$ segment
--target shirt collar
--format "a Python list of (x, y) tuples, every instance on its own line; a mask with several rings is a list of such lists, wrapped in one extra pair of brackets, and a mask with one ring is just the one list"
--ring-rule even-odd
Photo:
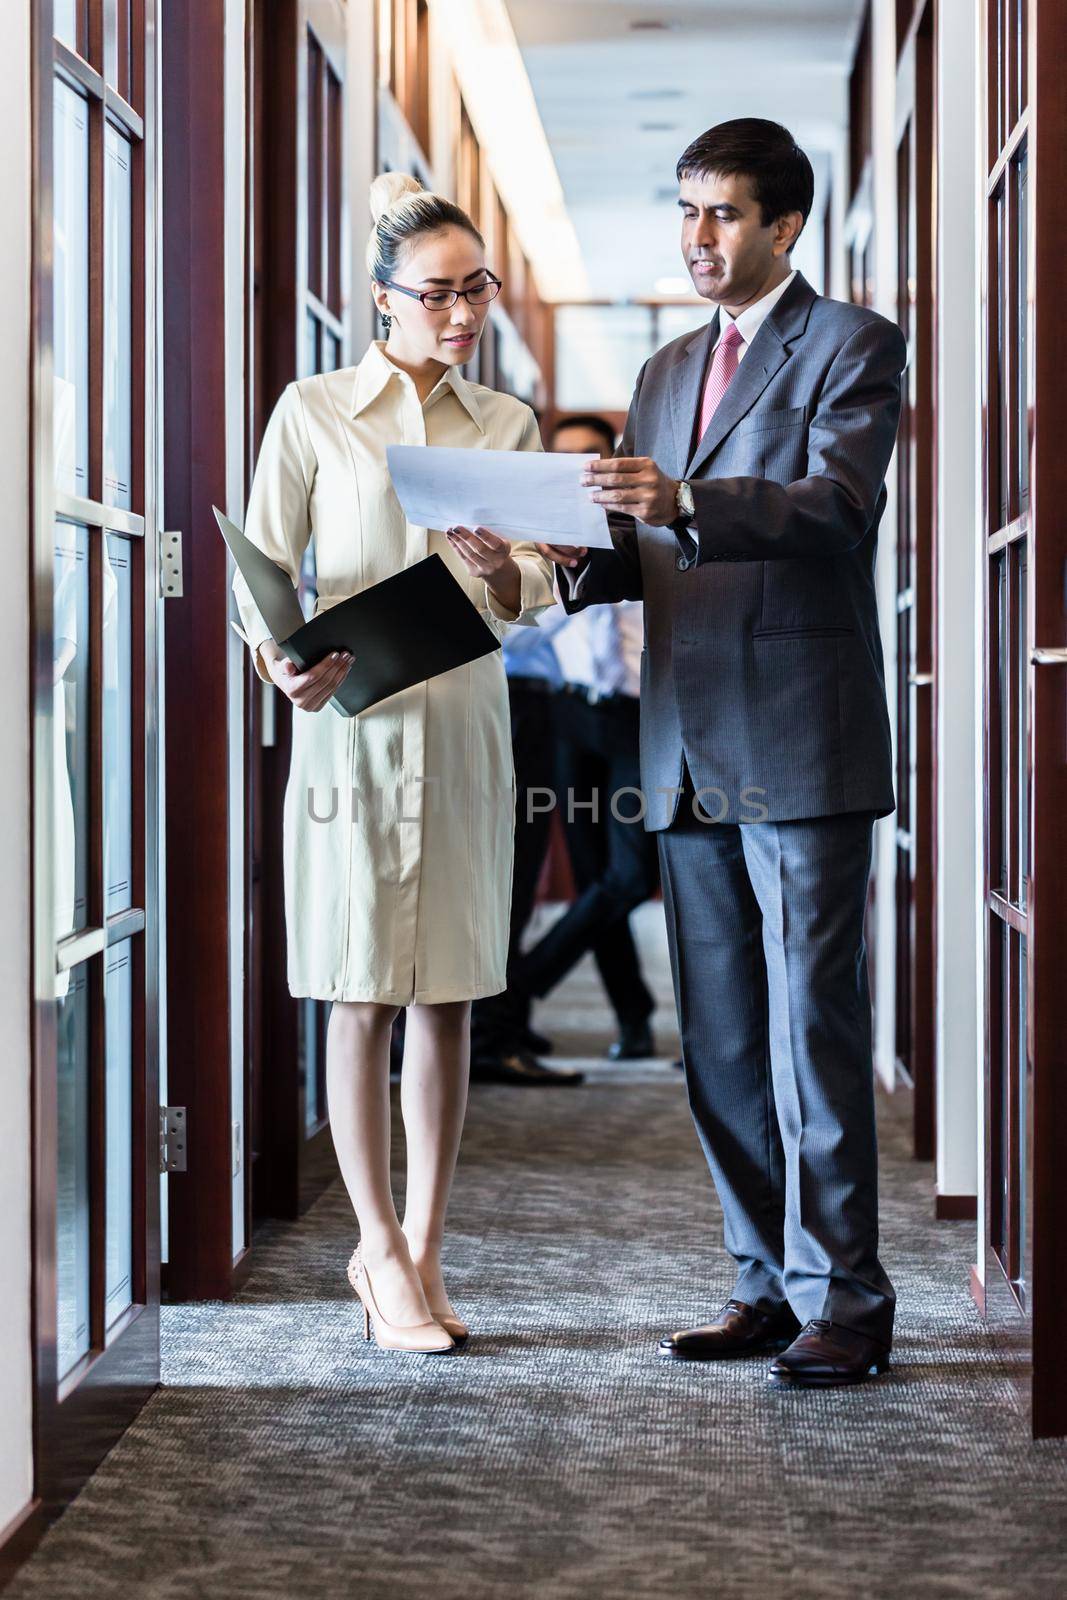
[[(384, 353), (384, 341), (371, 341), (362, 361), (357, 366), (354, 378), (350, 413), (354, 418), (375, 401), (390, 381), (412, 381)], [(450, 387), (481, 433), (486, 431), (479, 403), (473, 386), (462, 376), (457, 367), (448, 367), (424, 404), (435, 403), (445, 388)]]
[(740, 335), (746, 345), (750, 345), (760, 327), (796, 276), (795, 268), (783, 281), (753, 304), (745, 308), (735, 320), (724, 307), (719, 306), (719, 317), (720, 337), (732, 323), (736, 323)]

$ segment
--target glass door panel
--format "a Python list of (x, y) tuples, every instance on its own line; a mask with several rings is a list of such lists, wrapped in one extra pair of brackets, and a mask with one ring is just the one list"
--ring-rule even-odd
[(53, 854), (55, 933), (57, 940), (86, 927), (88, 912), (88, 883), (91, 819), (89, 798), (90, 638), (89, 531), (84, 527), (59, 521), (55, 532), (53, 622), (54, 657), (52, 710), (54, 813)]
[(78, 0), (53, 0), (54, 5), (53, 26), (55, 37), (73, 50), (77, 50), (79, 43), (78, 33), (79, 9)]
[(105, 298), (104, 313), (106, 336), (104, 362), (104, 503), (110, 506), (131, 507), (132, 448), (131, 410), (132, 406), (132, 300), (131, 265), (132, 218), (131, 153), (129, 142), (109, 121), (105, 126), (106, 175), (105, 180)]
[(54, 85), (54, 156), (53, 381), (54, 391), (53, 446), (56, 488), (68, 494), (88, 495), (89, 429), (89, 158), (88, 107), (85, 97), (59, 78)]
[(105, 971), (105, 1103), (106, 1107), (105, 1288), (105, 1328), (110, 1328), (132, 1302), (133, 1254), (133, 967), (131, 941), (125, 940), (107, 949)]
[(128, 101), (131, 97), (131, 0), (110, 0), (109, 8), (111, 12), (104, 36), (104, 71), (107, 83), (116, 89)]
[(89, 1078), (90, 994), (87, 968), (83, 966), (72, 972), (61, 972), (57, 978), (57, 1188), (56, 1192), (57, 1378), (63, 1379), (90, 1348), (90, 1107)]
[[(35, 746), (34, 942), (35, 1212), (45, 1222), (36, 1237), (36, 1447), (38, 1490), (45, 1504), (61, 1503), (158, 1383), (159, 1223), (154, 1105), (157, 1101), (155, 707), (152, 677), (156, 607), (144, 601), (155, 582), (155, 323), (154, 70), (146, 55), (155, 27), (144, 0), (57, 0), (54, 13), (57, 45), (34, 55), (35, 146), (51, 157), (51, 169), (38, 174), (33, 272), (42, 328), (33, 371), (54, 371), (52, 387), (35, 393), (35, 424), (54, 465), (50, 483), (35, 482), (34, 558), (41, 579), (32, 622), (49, 668), (36, 678), (33, 722)], [(40, 5), (44, 28), (53, 22), (53, 5)]]
[(108, 532), (104, 546), (103, 692), (105, 808), (104, 812), (105, 914), (110, 916), (130, 908), (132, 901), (133, 856), (132, 685), (132, 552), (130, 539)]

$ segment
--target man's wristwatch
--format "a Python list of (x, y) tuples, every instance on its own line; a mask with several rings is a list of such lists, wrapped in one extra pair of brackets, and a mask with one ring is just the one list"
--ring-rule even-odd
[(695, 514), (695, 503), (691, 484), (685, 480), (681, 480), (676, 491), (676, 500), (680, 517), (691, 520)]

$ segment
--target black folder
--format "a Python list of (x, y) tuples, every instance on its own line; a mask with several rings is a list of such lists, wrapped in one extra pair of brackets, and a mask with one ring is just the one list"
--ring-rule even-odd
[(436, 553), (304, 621), (297, 593), (287, 573), (260, 550), (216, 507), (217, 523), (268, 629), (279, 647), (302, 671), (335, 650), (348, 650), (354, 658), (346, 678), (329, 703), (342, 715), (353, 716), (399, 692), (499, 649), (499, 640)]

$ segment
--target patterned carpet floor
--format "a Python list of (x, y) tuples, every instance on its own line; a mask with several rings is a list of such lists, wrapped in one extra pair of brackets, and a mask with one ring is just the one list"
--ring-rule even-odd
[(537, 1019), (590, 1074), (576, 1092), (474, 1088), (446, 1253), (452, 1297), (475, 1331), (464, 1354), (432, 1360), (388, 1355), (362, 1343), (360, 1312), (343, 1276), (354, 1235), (345, 1193), (336, 1183), (298, 1224), (272, 1224), (257, 1236), (257, 1267), (236, 1302), (164, 1308), (164, 1384), (10, 1588), (11, 1600), (91, 1600), (132, 1592), (149, 1600), (343, 1600), (731, 1600), (739, 1596), (807, 1600), (930, 1597), (1067, 1598), (1067, 1442), (1032, 1444), (1014, 1398), (1013, 1374), (985, 1334), (967, 1289), (974, 1225), (933, 1221), (931, 1169), (909, 1160), (903, 1107), (882, 1099), (883, 1255), (900, 1294), (895, 1366), (888, 1377), (852, 1392), (780, 1394), (765, 1384), (765, 1361), (685, 1366), (660, 1363), (654, 1349), (662, 1331), (704, 1319), (731, 1288), (716, 1206), (670, 1055), (676, 1048), (659, 910), (645, 908), (641, 938), (663, 1002), (662, 1059), (625, 1068), (602, 1061), (608, 1026), (593, 969), (582, 968)]

